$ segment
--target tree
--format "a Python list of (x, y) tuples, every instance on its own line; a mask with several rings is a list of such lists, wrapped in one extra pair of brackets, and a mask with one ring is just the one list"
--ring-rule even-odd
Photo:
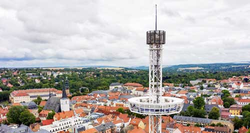
[(119, 108), (118, 107), (117, 112), (124, 113), (125, 112), (123, 108)]
[(197, 97), (193, 100), (194, 106), (196, 109), (204, 109), (205, 103), (204, 99), (201, 97)]
[(223, 127), (224, 125), (223, 124), (219, 122), (219, 123), (216, 124), (217, 128), (219, 125), (219, 127)]
[(210, 126), (214, 126), (213, 127), (217, 125), (215, 123), (211, 123), (213, 124), (210, 124)]
[(196, 117), (205, 118), (206, 112), (205, 110), (201, 109), (195, 109), (193, 113), (193, 117)]
[(234, 124), (234, 128), (237, 129), (241, 128), (243, 125), (243, 121), (236, 116), (236, 117), (232, 119), (232, 121)]
[(54, 115), (55, 115), (55, 111), (53, 109), (52, 112), (48, 113), (48, 115), (46, 119), (53, 119)]
[(43, 99), (39, 96), (38, 95), (37, 99), (33, 100), (38, 106), (42, 100)]
[(247, 111), (249, 111), (250, 113), (250, 104), (246, 105), (242, 107), (242, 112)]
[(193, 116), (193, 113), (195, 109), (193, 106), (188, 106), (187, 111), (188, 116)]
[(230, 92), (227, 90), (223, 90), (221, 91), (222, 93), (222, 99), (225, 98), (229, 97), (230, 96)]
[(193, 126), (198, 127), (200, 127), (203, 126), (197, 123)]
[(202, 86), (200, 86), (200, 90), (203, 90), (205, 88)]
[(22, 106), (12, 106), (9, 110), (9, 112), (7, 114), (7, 119), (9, 123), (21, 124), (22, 123), (19, 118), (20, 118), (21, 113), (25, 111), (27, 109)]
[[(225, 98), (223, 98), (223, 102), (226, 103), (226, 102), (229, 103), (229, 107), (227, 104), (227, 108), (228, 108), (232, 105), (235, 104), (235, 100), (233, 98), (227, 97)], [(226, 108), (226, 107), (225, 106), (225, 108)]]
[(39, 113), (43, 110), (43, 106), (38, 106), (38, 113)]
[(218, 108), (217, 107), (213, 107), (211, 111), (209, 113), (209, 118), (212, 119), (218, 119), (220, 117), (220, 113)]
[(35, 123), (35, 116), (26, 109), (26, 110), (23, 111), (20, 115), (19, 119), (22, 124), (29, 126), (31, 124)]
[(226, 108), (229, 108), (230, 106), (231, 105), (227, 102), (224, 102), (223, 106)]
[(242, 97), (239, 95), (234, 96), (237, 98), (238, 98)]

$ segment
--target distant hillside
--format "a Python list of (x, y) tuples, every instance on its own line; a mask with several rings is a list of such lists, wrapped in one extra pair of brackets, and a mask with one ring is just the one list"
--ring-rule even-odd
[(210, 71), (210, 72), (227, 71), (250, 71), (250, 63), (216, 63), (214, 64), (194, 64), (176, 65), (172, 66), (163, 68), (163, 71), (172, 72), (205, 72)]

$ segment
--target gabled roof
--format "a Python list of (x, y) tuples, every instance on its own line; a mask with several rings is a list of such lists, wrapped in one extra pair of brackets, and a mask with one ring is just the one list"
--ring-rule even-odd
[(46, 103), (45, 108), (44, 106), (44, 110), (54, 110), (56, 112), (60, 112), (61, 111), (60, 106), (60, 98), (58, 97), (50, 97)]

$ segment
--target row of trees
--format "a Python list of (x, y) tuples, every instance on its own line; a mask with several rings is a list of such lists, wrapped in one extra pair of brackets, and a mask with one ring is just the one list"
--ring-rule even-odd
[[(113, 82), (118, 82), (122, 83), (131, 82), (135, 82), (140, 83), (145, 86), (148, 86), (148, 70), (140, 70), (137, 72), (120, 71), (112, 70), (103, 70), (88, 68), (89, 69), (76, 70), (78, 69), (68, 70), (62, 70), (70, 73), (66, 75), (60, 75), (55, 78), (53, 76), (49, 76), (45, 74), (42, 75), (46, 77), (46, 79), (40, 77), (41, 83), (35, 83), (35, 79), (31, 78), (31, 79), (25, 74), (28, 72), (34, 73), (38, 75), (44, 70), (40, 69), (35, 69), (37, 70), (29, 69), (21, 69), (19, 76), (24, 85), (22, 86), (19, 85), (17, 77), (7, 73), (5, 76), (10, 79), (10, 83), (15, 86), (12, 89), (0, 84), (0, 88), (1, 87), (5, 90), (25, 89), (40, 88), (44, 88), (53, 87), (61, 90), (63, 84), (62, 81), (67, 76), (69, 80), (70, 84), (71, 92), (78, 92), (80, 87), (89, 87), (90, 91), (103, 89), (108, 89), (109, 85)], [(226, 79), (230, 77), (245, 74), (241, 72), (215, 72), (211, 73), (207, 72), (196, 72), (192, 73), (178, 72), (174, 72), (164, 71), (163, 74), (163, 82), (168, 82), (178, 84), (191, 85), (189, 81), (199, 78), (209, 78), (222, 79)]]
[[(15, 87), (9, 88), (4, 85), (0, 83), (0, 87), (1, 87), (1, 85), (4, 90), (12, 90), (10, 91), (22, 89), (45, 88), (52, 88), (61, 89), (63, 85), (62, 79), (63, 80), (65, 80), (65, 77), (68, 77), (70, 87), (70, 91), (73, 93), (78, 92), (80, 87), (86, 87), (90, 89), (90, 91), (97, 90), (103, 90), (108, 89), (110, 84), (114, 82), (126, 83), (129, 82), (136, 82), (141, 84), (145, 86), (148, 86), (148, 72), (144, 70), (141, 70), (137, 72), (120, 71), (110, 70), (103, 70), (88, 68), (90, 69), (74, 70), (64, 70), (69, 72), (69, 74), (61, 75), (60, 75), (55, 78), (51, 76), (42, 75), (46, 77), (47, 78), (38, 77), (39, 80), (40, 78), (40, 83), (36, 83), (35, 80), (37, 78), (29, 78), (26, 74), (27, 72), (31, 72), (36, 73), (38, 76), (42, 70), (39, 69), (35, 70), (20, 70), (20, 74), (18, 75), (20, 79), (19, 81), (17, 77), (15, 76), (8, 76), (6, 77), (10, 80), (8, 81)], [(20, 81), (21, 80), (24, 85), (22, 86), (21, 87), (19, 83)]]

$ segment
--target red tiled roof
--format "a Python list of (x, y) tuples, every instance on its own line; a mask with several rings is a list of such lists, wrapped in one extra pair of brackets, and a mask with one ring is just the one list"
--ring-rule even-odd
[(78, 108), (80, 109), (75, 109), (75, 113), (77, 114), (81, 114), (85, 112), (84, 111), (83, 108)]
[(125, 123), (129, 121), (130, 117), (129, 119), (128, 114), (124, 114), (120, 113), (118, 117), (124, 121)]
[(16, 96), (22, 95), (20, 96), (24, 95), (25, 96), (29, 94), (29, 93), (33, 93), (48, 92), (52, 92), (61, 93), (63, 92), (54, 88), (43, 88), (41, 89), (34, 89), (20, 90), (16, 90), (11, 93), (11, 95)]
[(56, 120), (59, 120), (72, 117), (74, 116), (74, 111), (70, 110), (72, 111), (68, 111), (57, 113), (54, 115), (54, 118), (56, 118)]
[(52, 111), (48, 110), (42, 110), (39, 114), (39, 116), (47, 116), (48, 114), (49, 113)]
[(90, 128), (92, 129), (88, 129), (84, 131), (79, 132), (81, 133), (98, 133), (98, 130), (94, 128)]
[(42, 124), (43, 126), (52, 124), (54, 121), (53, 119), (49, 119), (47, 120), (42, 120)]
[(125, 86), (129, 86), (138, 87), (142, 87), (144, 86), (138, 83), (127, 83), (125, 84), (123, 85)]
[(143, 129), (134, 127), (134, 129), (133, 130), (129, 130), (128, 133), (146, 133)]
[(142, 122), (142, 119), (138, 118), (134, 118), (130, 121), (130, 125), (131, 124), (134, 126), (138, 126), (141, 120)]
[(28, 96), (30, 96), (28, 94), (24, 92), (19, 92), (21, 93), (17, 93), (15, 96), (15, 97)]
[(13, 103), (12, 106), (21, 106), (21, 104), (19, 103)]
[(243, 83), (240, 82), (235, 82), (235, 85), (239, 86)]
[(110, 100), (117, 99), (120, 97), (118, 96), (110, 96), (108, 99)]
[(190, 132), (199, 133), (201, 132), (201, 128), (200, 127), (188, 126), (180, 126), (178, 127), (179, 129), (182, 133), (186, 132)]
[(146, 90), (142, 87), (138, 87), (137, 89), (136, 87), (136, 91), (142, 91)]
[(6, 116), (6, 114), (10, 111), (8, 109), (4, 109), (0, 108), (0, 114), (4, 116)]
[(163, 83), (164, 86), (168, 86), (173, 87), (175, 85), (172, 83)]
[(239, 99), (238, 102), (241, 102), (250, 103), (250, 99)]
[(189, 92), (185, 90), (182, 90), (177, 93), (179, 94), (187, 94)]
[(228, 112), (221, 112), (221, 116), (228, 116), (232, 114)]
[(248, 131), (248, 129), (244, 126), (239, 129), (239, 133), (247, 133)]
[(211, 101), (213, 103), (211, 104), (223, 105), (223, 100), (219, 97), (213, 97)]
[(72, 97), (71, 101), (72, 100), (79, 102), (86, 100), (89, 100), (95, 98), (92, 96), (84, 95), (82, 96), (76, 96)]
[(41, 101), (39, 105), (41, 106), (45, 106), (46, 105), (46, 101)]

